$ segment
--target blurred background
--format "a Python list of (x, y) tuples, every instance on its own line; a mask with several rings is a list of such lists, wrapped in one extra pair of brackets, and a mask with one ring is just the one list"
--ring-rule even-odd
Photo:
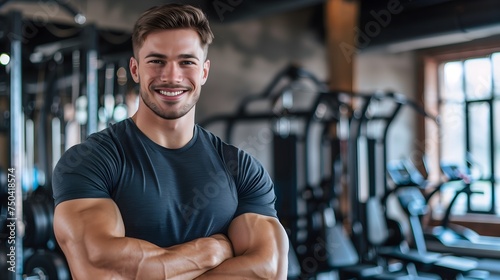
[[(130, 36), (134, 21), (149, 7), (172, 2), (192, 4), (203, 9), (208, 15), (215, 39), (209, 50), (211, 69), (196, 109), (197, 122), (230, 143), (246, 150), (262, 162), (275, 181), (278, 213), (291, 241), (290, 279), (376, 279), (355, 265), (369, 264), (386, 272), (410, 274), (429, 273), (442, 279), (470, 276), (470, 270), (490, 273), (473, 279), (494, 279), (500, 244), (494, 237), (500, 236), (498, 193), (500, 166), (500, 0), (215, 0), (184, 1), (150, 0), (139, 1), (81, 0), (1, 0), (0, 5), (0, 169), (2, 205), (2, 245), (8, 245), (10, 232), (16, 232), (16, 273), (8, 273), (9, 246), (2, 246), (0, 279), (69, 279), (70, 275), (52, 232), (51, 172), (62, 153), (88, 136), (134, 114), (138, 100), (137, 86), (130, 77), (128, 65), (132, 52)], [(471, 268), (462, 272), (444, 265), (423, 268), (421, 259), (403, 259), (380, 248), (404, 248), (422, 249), (475, 260), (457, 266)], [(410, 211), (416, 207), (403, 202), (408, 199), (421, 203), (418, 213)], [(19, 217), (14, 231), (7, 227), (10, 217)], [(15, 175), (15, 193), (8, 185)], [(10, 200), (17, 202), (14, 210), (7, 207)], [(395, 263), (400, 265), (398, 270), (388, 266)], [(407, 267), (409, 263), (415, 266), (415, 272)]]

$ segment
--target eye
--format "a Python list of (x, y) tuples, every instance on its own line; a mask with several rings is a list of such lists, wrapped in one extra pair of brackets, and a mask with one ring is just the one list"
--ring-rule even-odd
[(147, 63), (157, 64), (161, 64), (164, 62), (160, 60), (151, 60)]
[(181, 65), (196, 65), (196, 63), (192, 61), (181, 61)]

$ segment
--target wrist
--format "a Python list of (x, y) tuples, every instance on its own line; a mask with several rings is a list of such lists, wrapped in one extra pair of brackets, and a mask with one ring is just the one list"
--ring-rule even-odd
[(218, 234), (211, 236), (218, 241), (218, 247), (217, 252), (220, 253), (220, 257), (222, 258), (222, 261), (234, 257), (234, 255), (233, 248), (231, 242), (226, 235), (222, 234)]

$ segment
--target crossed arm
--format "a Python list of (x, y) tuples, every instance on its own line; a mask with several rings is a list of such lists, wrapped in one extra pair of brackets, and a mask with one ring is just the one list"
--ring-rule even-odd
[(286, 279), (288, 243), (286, 234), (277, 219), (254, 214), (244, 214), (234, 219), (230, 226), (228, 237), (220, 234), (198, 239), (182, 244), (166, 248), (161, 248), (147, 241), (126, 237), (122, 217), (115, 203), (109, 199), (77, 199), (63, 202), (56, 207), (54, 217), (54, 228), (57, 239), (68, 261), (74, 279), (221, 279), (221, 275), (226, 279)]
[(226, 260), (218, 266), (197, 278), (205, 280), (214, 279), (286, 279), (288, 266), (288, 239), (286, 234), (280, 223), (276, 219), (264, 216), (253, 214), (244, 214), (234, 219), (230, 226), (228, 234), (232, 244), (235, 257)]

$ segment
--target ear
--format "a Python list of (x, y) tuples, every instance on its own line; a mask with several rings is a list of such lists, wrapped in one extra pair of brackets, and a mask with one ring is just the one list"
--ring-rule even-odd
[(136, 83), (139, 83), (138, 63), (138, 61), (133, 57), (130, 58), (129, 66), (130, 72), (133, 79)]
[(207, 59), (204, 63), (203, 66), (202, 80), (201, 85), (204, 85), (206, 82), (208, 77), (210, 66), (210, 60)]

